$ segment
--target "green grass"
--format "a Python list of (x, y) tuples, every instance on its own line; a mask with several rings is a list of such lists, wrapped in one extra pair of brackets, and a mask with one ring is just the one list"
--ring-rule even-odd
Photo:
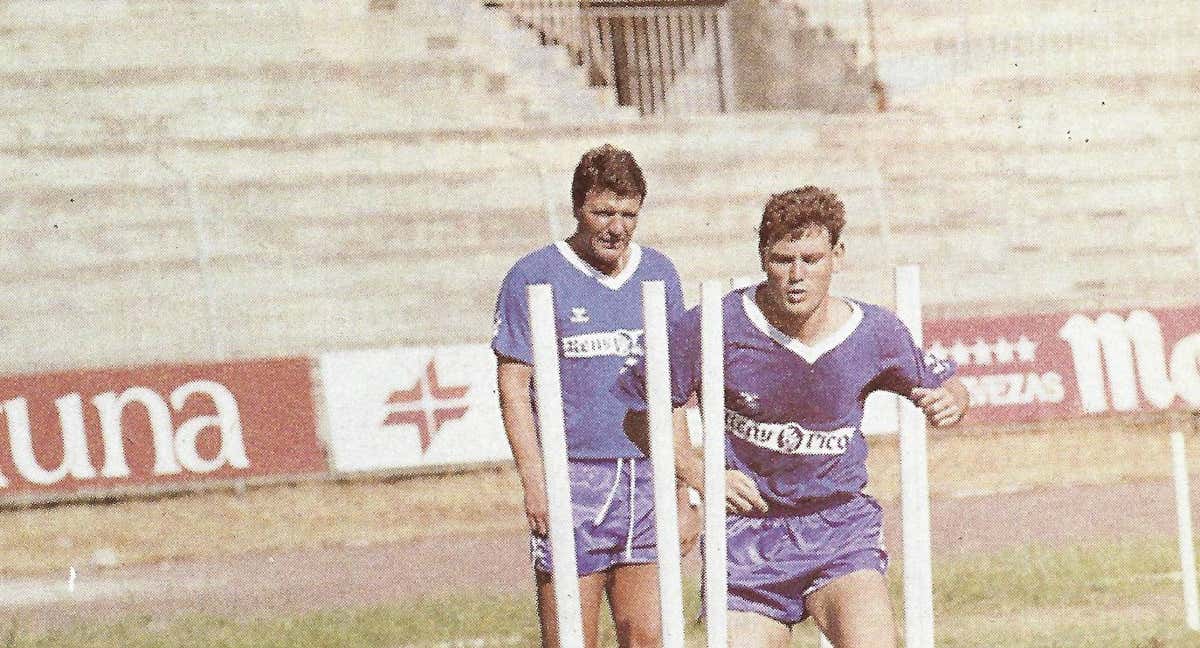
[[(1059, 546), (1030, 546), (982, 556), (964, 557), (935, 564), (935, 612), (939, 648), (1002, 646), (1019, 648), (1086, 647), (1156, 648), (1200, 646), (1200, 635), (1185, 631), (1177, 549), (1172, 537), (1114, 543)], [(894, 600), (899, 601), (899, 564), (892, 572)]]
[[(1028, 547), (996, 553), (961, 556), (935, 565), (935, 605), (939, 648), (995, 647), (1018, 648), (1177, 648), (1200, 645), (1200, 636), (1185, 631), (1174, 541), (1168, 537), (1116, 543)], [(537, 632), (531, 593), (494, 596), (467, 594), (399, 605), (336, 611), (282, 618), (227, 619), (208, 616), (185, 616), (166, 622), (139, 615), (106, 625), (76, 626), (56, 633), (35, 635), (16, 626), (0, 635), (0, 648), (233, 648), (302, 646), (352, 648), (434, 648), (537, 645)], [(808, 624), (797, 629), (795, 646), (816, 646), (813, 628)], [(696, 583), (687, 583), (688, 618), (695, 618)], [(894, 600), (899, 601), (901, 565), (896, 562), (891, 571)], [(689, 645), (703, 645), (703, 628), (689, 626)], [(615, 645), (610, 622), (601, 629), (605, 646)]]

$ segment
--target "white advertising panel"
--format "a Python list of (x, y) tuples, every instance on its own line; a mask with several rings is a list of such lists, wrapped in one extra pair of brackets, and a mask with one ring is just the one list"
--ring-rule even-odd
[(320, 357), (320, 371), (324, 387), (331, 468), (336, 472), (375, 471), (511, 460), (511, 454), (504, 434), (497, 401), (495, 359), (490, 347), (481, 344), (425, 348), (406, 348), (328, 353)]

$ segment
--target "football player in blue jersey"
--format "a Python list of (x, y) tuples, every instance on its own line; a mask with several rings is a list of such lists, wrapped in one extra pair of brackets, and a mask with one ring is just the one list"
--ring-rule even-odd
[[(844, 261), (844, 207), (834, 193), (810, 186), (771, 196), (759, 227), (759, 251), (765, 282), (729, 293), (723, 300), (728, 535), (729, 633), (732, 645), (748, 647), (790, 646), (792, 626), (811, 616), (836, 648), (894, 648), (896, 631), (884, 575), (887, 563), (880, 506), (865, 492), (867, 443), (861, 430), (865, 399), (872, 391), (887, 390), (911, 399), (937, 427), (957, 423), (968, 409), (968, 392), (954, 375), (955, 366), (923, 352), (897, 317), (883, 308), (830, 293), (831, 280)], [(676, 426), (677, 471), (681, 479), (699, 491), (703, 488), (703, 463), (688, 442), (680, 408), (700, 389), (700, 313), (697, 307), (675, 322), (671, 331), (671, 377)], [(622, 375), (615, 393), (629, 406), (626, 431), (644, 447), (646, 431), (644, 365), (640, 362)]]
[[(504, 279), (497, 302), (496, 329), (492, 344), (498, 363), (498, 384), (503, 421), (522, 484), (534, 566), (543, 646), (558, 645), (552, 576), (554, 568), (549, 544), (544, 471), (538, 443), (532, 382), (532, 360), (526, 285), (546, 283), (553, 287), (574, 520), (576, 552), (586, 646), (596, 646), (601, 599), (607, 594), (621, 647), (659, 646), (660, 638), (652, 475), (646, 455), (627, 439), (622, 429), (625, 407), (612, 392), (619, 372), (643, 354), (642, 281), (665, 281), (669, 314), (679, 317), (683, 310), (680, 280), (669, 258), (632, 240), (647, 189), (641, 169), (630, 152), (607, 145), (586, 152), (575, 170), (571, 191), (577, 228), (570, 237), (534, 251), (517, 262)], [(679, 487), (683, 547), (693, 546), (699, 532), (699, 516), (687, 503), (686, 489)]]

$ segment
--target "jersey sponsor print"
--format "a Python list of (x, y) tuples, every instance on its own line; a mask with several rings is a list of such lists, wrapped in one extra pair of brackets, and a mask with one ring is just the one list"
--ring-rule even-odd
[(563, 390), (563, 406), (569, 456), (573, 459), (608, 459), (643, 456), (625, 436), (622, 430), (625, 407), (610, 391), (622, 369), (644, 356), (642, 316), (642, 281), (662, 281), (666, 283), (668, 312), (673, 318), (682, 315), (682, 294), (678, 276), (671, 262), (661, 253), (631, 243), (630, 257), (624, 269), (617, 276), (604, 275), (583, 261), (564, 241), (539, 249), (518, 261), (503, 280), (496, 307), (496, 332), (491, 345), (497, 355), (530, 365), (532, 360), (526, 287), (533, 284), (550, 284), (554, 292), (555, 323), (559, 341), (561, 382)]
[[(932, 357), (914, 344), (912, 336), (895, 315), (877, 306), (846, 299), (851, 315), (840, 328), (811, 346), (774, 328), (755, 303), (756, 286), (730, 292), (723, 301), (727, 464), (751, 477), (771, 506), (783, 509), (802, 506), (809, 500), (860, 492), (866, 484), (866, 442), (861, 430), (866, 396), (875, 391), (887, 391), (907, 397), (915, 387), (938, 387), (955, 372), (954, 362)], [(699, 308), (679, 319), (671, 329), (671, 370), (674, 405), (682, 406), (693, 393), (698, 393), (700, 379)], [(640, 363), (620, 379), (617, 394), (634, 409), (645, 409), (644, 365)]]

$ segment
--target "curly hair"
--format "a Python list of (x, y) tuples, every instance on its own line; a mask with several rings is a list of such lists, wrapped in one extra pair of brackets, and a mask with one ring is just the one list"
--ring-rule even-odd
[(576, 211), (581, 207), (588, 192), (609, 190), (622, 197), (636, 196), (644, 201), (647, 192), (645, 180), (641, 169), (630, 152), (607, 143), (588, 151), (583, 155), (575, 169), (572, 184), (572, 194), (573, 206)]
[(818, 188), (810, 185), (771, 196), (764, 209), (758, 232), (760, 253), (779, 241), (790, 236), (798, 236), (807, 229), (817, 227), (825, 229), (830, 237), (831, 245), (837, 245), (845, 222), (845, 209), (843, 203), (832, 190)]

